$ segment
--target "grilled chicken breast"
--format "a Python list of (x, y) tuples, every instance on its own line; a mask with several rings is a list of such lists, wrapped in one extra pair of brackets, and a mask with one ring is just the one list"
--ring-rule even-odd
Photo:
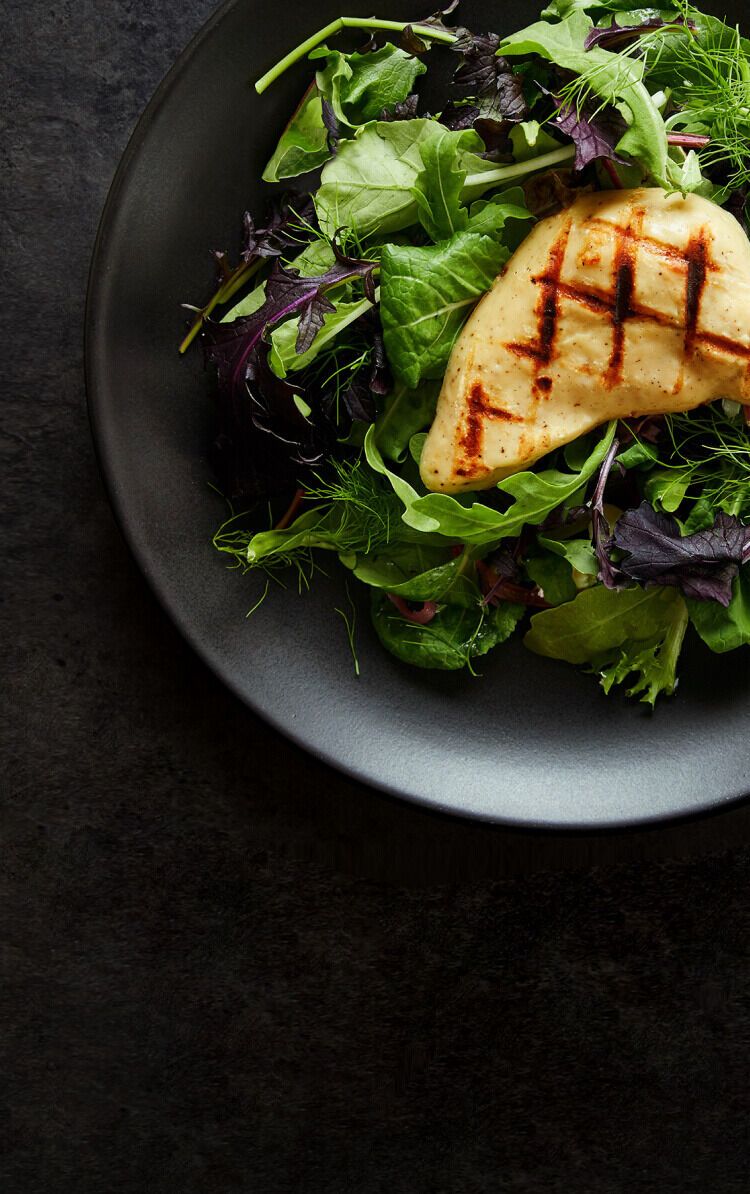
[(688, 410), (722, 396), (750, 404), (750, 242), (733, 216), (707, 200), (649, 188), (588, 194), (535, 227), (470, 317), (453, 349), (420, 465), (423, 482), (432, 491), (456, 492), (486, 488), (611, 418)]

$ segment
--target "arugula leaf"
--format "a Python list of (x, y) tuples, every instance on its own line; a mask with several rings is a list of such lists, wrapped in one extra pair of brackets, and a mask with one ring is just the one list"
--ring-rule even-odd
[(469, 212), (460, 200), (467, 173), (466, 154), (461, 155), (462, 150), (480, 152), (483, 146), (478, 134), (470, 130), (453, 131), (440, 126), (441, 131), (420, 146), (420, 155), (424, 166), (415, 179), (413, 194), (418, 206), (419, 221), (434, 242), (450, 238), (457, 232), (465, 230), (469, 221)]
[(397, 495), (404, 504), (403, 521), (416, 530), (440, 534), (467, 544), (484, 545), (496, 543), (505, 538), (515, 537), (525, 525), (540, 525), (551, 512), (580, 490), (599, 468), (613, 440), (616, 425), (613, 421), (580, 470), (574, 473), (564, 473), (555, 469), (547, 469), (540, 472), (522, 471), (498, 483), (497, 490), (515, 499), (506, 511), (502, 512), (477, 502), (468, 505), (446, 494), (432, 493), (421, 495), (402, 477), (386, 466), (376, 445), (374, 429), (370, 429), (365, 440), (365, 454), (371, 468), (387, 477)]
[(389, 245), (384, 248), (381, 263), (381, 312), (386, 350), (395, 378), (413, 389), (423, 380), (442, 377), (455, 341), (475, 302), (490, 288), (510, 253), (504, 246), (488, 236), (464, 231), (455, 234), (451, 240), (433, 246), (421, 247)]
[(745, 565), (733, 582), (731, 600), (727, 608), (715, 601), (709, 601), (688, 599), (687, 605), (691, 621), (704, 643), (715, 653), (725, 653), (750, 643), (750, 567)]
[(369, 52), (344, 54), (324, 46), (318, 47), (309, 55), (310, 59), (325, 59), (325, 66), (318, 71), (316, 81), (319, 92), (330, 103), (339, 122), (351, 128), (379, 118), (383, 110), (392, 110), (410, 94), (417, 77), (426, 72), (426, 64), (391, 43)]
[(446, 605), (429, 624), (420, 626), (400, 617), (386, 596), (376, 591), (373, 596), (371, 613), (374, 627), (381, 642), (391, 653), (404, 662), (422, 668), (445, 670), (457, 670), (465, 666), (471, 667), (471, 660), (486, 653), (511, 635), (524, 611), (524, 606), (504, 603), (492, 608), (476, 605), (473, 609), (455, 605)]
[(312, 171), (324, 163), (330, 156), (327, 131), (322, 118), (322, 105), (320, 95), (314, 85), (306, 94), (284, 130), (274, 152), (262, 173), (262, 180), (271, 183)]
[(616, 106), (627, 122), (628, 128), (616, 149), (637, 161), (658, 181), (665, 181), (667, 170), (667, 141), (664, 121), (643, 82), (644, 65), (642, 61), (596, 47), (590, 50), (584, 48), (586, 39), (593, 27), (593, 22), (581, 10), (574, 10), (558, 24), (540, 21), (502, 41), (501, 50), (504, 56), (536, 54), (579, 77), (579, 93), (593, 92), (606, 102)]
[(635, 674), (635, 680), (627, 695), (642, 694), (641, 699), (653, 705), (660, 692), (671, 694), (676, 686), (676, 666), (688, 621), (687, 607), (681, 595), (673, 588), (613, 590), (597, 585), (578, 594), (574, 601), (537, 614), (531, 618), (531, 627), (524, 639), (524, 644), (535, 653), (579, 665), (587, 663), (599, 674), (605, 692)]
[(383, 413), (377, 421), (375, 432), (377, 444), (383, 455), (395, 461), (401, 461), (406, 455), (409, 442), (414, 434), (429, 426), (434, 417), (440, 385), (439, 381), (424, 381), (416, 390), (399, 383), (386, 398)]

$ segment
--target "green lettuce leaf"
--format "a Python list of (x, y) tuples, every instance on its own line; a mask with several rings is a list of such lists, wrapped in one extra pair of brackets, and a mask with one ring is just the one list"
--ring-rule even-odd
[(691, 621), (701, 638), (711, 650), (717, 653), (725, 653), (750, 643), (750, 565), (746, 565), (733, 583), (733, 594), (730, 605), (726, 608), (716, 601), (703, 601), (688, 599), (687, 604)]
[[(472, 205), (471, 214), (459, 205), (442, 202), (432, 230), (439, 231), (441, 218), (465, 225), (463, 230), (433, 246), (386, 245), (381, 258), (381, 313), (386, 351), (395, 378), (412, 389), (424, 379), (442, 378), (455, 340), (475, 303), (491, 286), (510, 254), (505, 235), (507, 221), (523, 221), (531, 218), (523, 203), (522, 191), (517, 189), (494, 197), (491, 201)], [(508, 240), (515, 247), (517, 235), (512, 229)], [(442, 140), (431, 145), (440, 156)]]
[(476, 605), (472, 608), (447, 604), (427, 625), (419, 625), (402, 618), (385, 595), (377, 590), (373, 595), (371, 612), (374, 627), (383, 646), (403, 662), (422, 668), (445, 670), (457, 670), (465, 666), (471, 667), (472, 658), (483, 655), (510, 636), (524, 613), (524, 606), (504, 603), (492, 608)]
[(321, 229), (332, 238), (342, 226), (349, 228), (361, 236), (398, 231), (414, 223), (417, 218), (417, 202), (412, 192), (418, 175), (423, 168), (420, 145), (439, 136), (441, 126), (428, 118), (389, 122), (374, 122), (359, 129), (353, 139), (342, 144), (337, 154), (323, 169), (320, 186), (314, 198)]
[(277, 182), (315, 169), (324, 163), (330, 156), (327, 131), (322, 121), (322, 107), (320, 94), (313, 88), (304, 98), (287, 125), (271, 158), (262, 173), (264, 182)]
[(546, 601), (555, 606), (572, 601), (578, 592), (572, 577), (571, 567), (565, 559), (550, 553), (526, 558), (525, 569), (529, 577), (539, 586)]
[[(418, 118), (391, 122), (373, 122), (358, 129), (353, 139), (344, 141), (335, 157), (325, 164), (321, 177), (321, 185), (315, 196), (316, 211), (323, 232), (332, 238), (341, 227), (351, 228), (360, 237), (397, 232), (417, 222), (422, 201), (417, 198), (417, 179), (427, 168), (421, 152), (427, 144), (445, 141), (446, 129), (436, 120)], [(488, 190), (516, 177), (572, 158), (575, 147), (561, 146), (552, 153), (527, 162), (499, 166), (482, 158), (464, 146), (482, 142), (472, 140), (477, 134), (457, 134), (470, 139), (461, 141), (453, 168), (467, 172), (462, 188), (464, 200), (476, 199)]]
[(641, 700), (653, 705), (660, 692), (671, 694), (677, 685), (676, 667), (688, 621), (688, 611), (684, 600), (677, 590), (670, 588), (611, 590), (600, 585), (581, 591), (574, 601), (532, 616), (530, 629), (524, 639), (525, 645), (535, 653), (575, 664), (590, 664), (592, 670), (598, 673), (605, 692), (633, 675), (634, 679), (629, 695), (641, 695)]

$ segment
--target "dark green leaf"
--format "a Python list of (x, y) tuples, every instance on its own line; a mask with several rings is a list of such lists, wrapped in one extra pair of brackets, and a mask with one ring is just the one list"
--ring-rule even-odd
[(424, 379), (439, 378), (443, 375), (454, 343), (466, 319), (479, 298), (489, 289), (509, 254), (506, 248), (490, 237), (469, 232), (459, 232), (449, 241), (429, 247), (385, 246), (381, 261), (381, 316), (387, 355), (396, 378), (413, 389)]
[(701, 638), (711, 650), (717, 653), (724, 653), (750, 643), (750, 566), (745, 566), (734, 581), (732, 591), (732, 599), (727, 609), (715, 601), (688, 600), (687, 604), (691, 620)]
[(262, 175), (263, 181), (274, 182), (302, 174), (321, 166), (329, 158), (328, 135), (322, 117), (321, 96), (315, 89), (305, 97), (284, 131), (277, 146)]
[(472, 659), (484, 654), (510, 636), (524, 612), (524, 606), (503, 603), (494, 608), (476, 605), (472, 608), (450, 605), (443, 607), (431, 622), (425, 625), (415, 624), (401, 617), (385, 595), (377, 591), (373, 594), (372, 611), (373, 624), (382, 644), (399, 659), (414, 666), (430, 669), (455, 670), (471, 665)]
[(426, 72), (425, 64), (392, 44), (388, 43), (372, 52), (345, 54), (320, 46), (309, 55), (311, 59), (325, 59), (325, 64), (318, 72), (316, 79), (318, 90), (329, 102), (339, 122), (352, 128), (378, 118), (383, 109), (393, 109), (409, 95), (417, 77)]
[(525, 568), (528, 575), (539, 587), (545, 600), (554, 606), (573, 601), (578, 591), (573, 581), (571, 567), (565, 559), (557, 555), (545, 554), (528, 558), (525, 562)]
[(429, 426), (434, 417), (440, 384), (438, 380), (423, 382), (416, 390), (398, 383), (393, 391), (386, 397), (384, 410), (376, 424), (375, 434), (377, 444), (383, 455), (394, 461), (401, 461), (405, 458), (411, 436)]

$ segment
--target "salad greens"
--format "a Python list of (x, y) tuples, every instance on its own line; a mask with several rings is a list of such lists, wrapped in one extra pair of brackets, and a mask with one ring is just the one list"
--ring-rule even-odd
[[(181, 350), (199, 333), (218, 378), (213, 464), (233, 512), (213, 540), (234, 566), (281, 579), (291, 568), (303, 590), (326, 559), (335, 558), (353, 581), (369, 589), (372, 624), (382, 645), (402, 662), (424, 668), (477, 670), (477, 660), (523, 627), (523, 644), (538, 654), (588, 668), (607, 692), (619, 685), (648, 704), (676, 689), (679, 653), (689, 626), (708, 649), (721, 653), (750, 645), (750, 436), (742, 407), (721, 401), (689, 413), (613, 422), (477, 495), (426, 492), (417, 465), (452, 349), (468, 316), (538, 218), (559, 209), (584, 190), (645, 185), (698, 194), (724, 205), (746, 226), (750, 189), (750, 43), (739, 31), (679, 0), (664, 8), (637, 7), (629, 0), (551, 0), (536, 23), (505, 36), (450, 24), (450, 9), (420, 22), (341, 17), (302, 42), (256, 82), (260, 94), (295, 63), (309, 62), (308, 85), (271, 153), (262, 178), (275, 187), (262, 223), (246, 212), (240, 260), (215, 253), (220, 278), (213, 297), (195, 313)], [(353, 650), (356, 615), (341, 612)], [(448, 60), (455, 67), (448, 86), (437, 68)], [(419, 89), (429, 86), (429, 113)]]

